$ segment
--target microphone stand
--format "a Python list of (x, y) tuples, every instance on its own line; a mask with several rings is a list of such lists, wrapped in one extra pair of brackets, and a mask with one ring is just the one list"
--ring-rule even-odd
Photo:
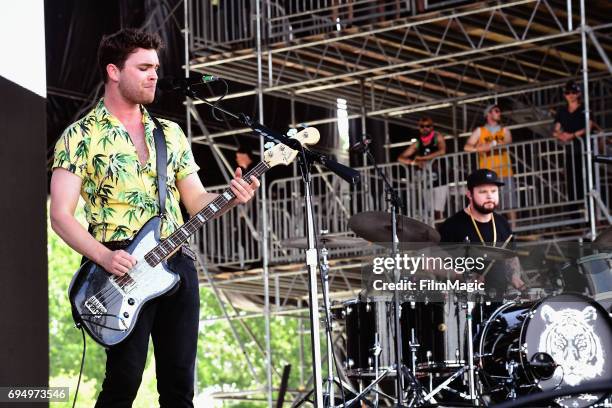
[[(420, 389), (417, 381), (413, 374), (408, 371), (405, 374), (402, 369), (401, 353), (402, 351), (402, 342), (400, 330), (399, 307), (400, 309), (398, 286), (400, 275), (396, 264), (393, 271), (394, 281), (394, 291), (393, 296), (394, 314), (395, 356), (397, 397), (397, 408), (404, 408), (403, 381), (404, 374), (410, 377), (411, 385), (417, 389)], [(385, 174), (379, 167), (367, 144), (365, 144), (360, 150), (365, 153), (374, 166), (376, 172), (381, 178), (385, 186), (386, 201), (390, 203), (392, 212), (392, 256), (394, 260), (399, 252), (399, 239), (397, 233), (397, 215), (402, 205), (402, 200), (387, 178)], [(418, 391), (415, 395), (418, 395)]]
[(321, 361), (318, 297), (316, 273), (319, 258), (315, 240), (315, 222), (311, 191), (311, 167), (313, 162), (318, 162), (348, 182), (355, 183), (359, 180), (359, 173), (354, 170), (340, 164), (319, 153), (313, 152), (303, 147), (299, 141), (290, 138), (280, 132), (275, 131), (253, 120), (243, 113), (236, 114), (199, 97), (188, 84), (182, 90), (189, 97), (200, 100), (205, 104), (237, 120), (268, 140), (285, 145), (299, 152), (298, 159), (298, 167), (302, 175), (305, 189), (306, 224), (307, 238), (306, 261), (308, 272), (310, 326), (313, 380), (315, 400), (315, 407), (323, 408), (323, 395), (322, 391), (323, 383), (321, 371), (322, 366)]

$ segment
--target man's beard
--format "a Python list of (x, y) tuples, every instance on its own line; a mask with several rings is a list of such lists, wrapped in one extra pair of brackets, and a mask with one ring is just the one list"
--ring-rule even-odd
[(482, 214), (489, 214), (494, 212), (497, 207), (497, 206), (495, 203), (492, 207), (488, 208), (485, 208), (487, 207), (478, 204), (474, 201), (471, 203), (475, 210)]
[(140, 92), (138, 88), (130, 86), (120, 82), (119, 85), (120, 92), (124, 99), (134, 104), (151, 104), (155, 96), (151, 97), (143, 92)]

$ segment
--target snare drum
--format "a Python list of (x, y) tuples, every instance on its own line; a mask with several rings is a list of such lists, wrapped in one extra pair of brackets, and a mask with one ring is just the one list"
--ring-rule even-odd
[(344, 311), (346, 342), (346, 354), (345, 367), (349, 376), (367, 376), (376, 374), (376, 367), (379, 371), (392, 367), (395, 361), (394, 331), (393, 316), (393, 301), (387, 297), (372, 297), (365, 300), (350, 300), (343, 303)]

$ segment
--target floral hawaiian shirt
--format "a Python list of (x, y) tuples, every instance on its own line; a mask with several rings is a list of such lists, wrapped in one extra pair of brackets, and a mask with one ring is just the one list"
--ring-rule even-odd
[[(157, 190), (156, 156), (153, 132), (155, 125), (147, 111), (142, 107), (145, 140), (149, 153), (148, 161), (144, 165), (140, 163), (136, 150), (126, 129), (121, 122), (108, 111), (102, 98), (93, 110), (65, 130), (55, 146), (53, 168), (62, 167), (82, 178), (81, 195), (85, 202), (86, 219), (93, 228), (93, 235), (100, 242), (123, 240), (132, 238), (151, 217), (159, 214)], [(164, 131), (167, 148), (167, 184), (166, 215), (162, 223), (161, 237), (165, 238), (183, 223), (179, 205), (180, 196), (176, 185), (177, 181), (199, 170), (186, 137), (179, 126), (175, 123), (167, 120), (159, 119)]]

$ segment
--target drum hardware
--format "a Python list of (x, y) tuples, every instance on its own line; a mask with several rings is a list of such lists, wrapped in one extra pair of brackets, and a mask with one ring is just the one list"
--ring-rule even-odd
[[(411, 363), (411, 368), (413, 372), (416, 372), (416, 368), (417, 354), (420, 345), (416, 337), (414, 328), (410, 328), (410, 330), (411, 334), (409, 343)], [(429, 351), (427, 352), (428, 356), (431, 356), (431, 352)]]
[(474, 306), (474, 301), (468, 301), (467, 304), (466, 318), (467, 320), (467, 342), (468, 354), (467, 358), (468, 370), (469, 399), (473, 401), (477, 399), (476, 395), (475, 384), (475, 368), (474, 361), (473, 338), (472, 313)]
[[(386, 246), (391, 248), (391, 256), (395, 258), (400, 247), (400, 242), (418, 242), (422, 243), (439, 242), (440, 236), (436, 230), (415, 220), (399, 215), (399, 211), (403, 206), (400, 196), (387, 177), (384, 171), (378, 166), (375, 158), (365, 144), (363, 152), (372, 163), (377, 174), (384, 183), (385, 201), (390, 203), (391, 213), (375, 212), (369, 212), (357, 214), (350, 218), (348, 226), (359, 236), (371, 242), (382, 243)], [(395, 288), (393, 295), (393, 312), (395, 347), (395, 366), (397, 374), (396, 382), (397, 394), (397, 407), (404, 408), (404, 375), (408, 379), (418, 399), (420, 393), (425, 393), (411, 371), (402, 369), (402, 341), (400, 331), (400, 310), (398, 284), (401, 275), (395, 267), (393, 273)], [(371, 225), (375, 225), (378, 227), (373, 229)]]
[(470, 399), (469, 395), (462, 392), (456, 390), (447, 386), (456, 379), (463, 375), (467, 369), (467, 367), (463, 366), (435, 388), (423, 397), (423, 401), (430, 401), (435, 402), (434, 396), (439, 393), (443, 390), (448, 391), (455, 394), (464, 399)]
[[(329, 241), (326, 235), (327, 231), (322, 229), (319, 241), (321, 242), (320, 256), (320, 262), (319, 267), (321, 274), (321, 278), (323, 281), (323, 299), (325, 311), (325, 321), (328, 365), (327, 370), (327, 379), (325, 380), (327, 384), (326, 390), (327, 404), (328, 407), (333, 407), (335, 402), (335, 391), (334, 384), (336, 383), (333, 372), (333, 368), (335, 361), (335, 354), (333, 350), (333, 341), (332, 337), (333, 329), (333, 321), (331, 318), (331, 304), (329, 292), (329, 270), (328, 251), (326, 245)], [(347, 370), (353, 363), (349, 358), (345, 364)], [(342, 399), (344, 399), (344, 389), (341, 381), (340, 383)]]
[[(321, 257), (321, 261), (319, 267), (324, 284), (323, 291), (323, 297), (326, 320), (325, 318), (326, 335), (327, 351), (328, 365), (327, 369), (328, 373), (327, 380), (327, 400), (331, 406), (335, 403), (334, 393), (333, 358), (334, 354), (332, 349), (333, 345), (332, 334), (332, 325), (333, 323), (329, 317), (331, 316), (331, 308), (329, 294), (329, 272), (326, 246), (323, 244), (320, 251)], [(321, 237), (325, 232), (326, 231), (321, 231)]]
[[(375, 374), (378, 375), (379, 371), (379, 356), (381, 353), (382, 349), (380, 345), (378, 333), (375, 333), (375, 339), (374, 346), (370, 350), (373, 355), (374, 365), (373, 369)], [(378, 393), (379, 389), (378, 383), (373, 390), (375, 391), (374, 398), (374, 406), (378, 408), (379, 402), (379, 397)], [(371, 363), (372, 358), (370, 356), (367, 360)], [(368, 307), (365, 309), (369, 311)]]
[(354, 366), (354, 362), (353, 360), (349, 358), (343, 364), (343, 365), (346, 370), (350, 369)]
[[(393, 213), (371, 211), (357, 214), (349, 219), (349, 227), (359, 236), (371, 242), (392, 248), (392, 257), (400, 247), (405, 248), (416, 249), (429, 246), (433, 243), (438, 243), (440, 238), (437, 231), (425, 224), (410, 218), (397, 215), (398, 206), (396, 200), (397, 196), (390, 185), (387, 184), (388, 200), (392, 202)], [(395, 348), (395, 365), (397, 374), (398, 406), (403, 406), (404, 376), (414, 394), (414, 400), (411, 404), (422, 400), (422, 396), (427, 395), (415, 376), (416, 370), (416, 356), (419, 345), (416, 339), (416, 335), (411, 336), (408, 346), (410, 350), (410, 363), (412, 370), (404, 368), (402, 361), (402, 336), (399, 330), (400, 326), (399, 311), (400, 307), (397, 286), (393, 296), (393, 309)], [(399, 272), (394, 269), (393, 274), (394, 283), (399, 280)]]
[[(318, 239), (318, 247), (325, 247), (328, 249), (360, 248), (372, 245), (362, 238), (338, 235), (322, 234)], [(303, 238), (294, 238), (281, 241), (281, 245), (288, 248), (301, 249), (307, 249), (307, 239), (302, 237)]]
[[(466, 312), (467, 328), (467, 365), (469, 395), (469, 399), (473, 402), (477, 401), (476, 390), (475, 375), (473, 325), (473, 314), (475, 303), (473, 300), (468, 299)], [(465, 256), (466, 258), (470, 256), (470, 250), (476, 250), (476, 254), (472, 254), (477, 257), (480, 250), (482, 257), (489, 254), (497, 254), (498, 258), (491, 257), (492, 260), (501, 259), (508, 259), (510, 253), (514, 254), (513, 252), (505, 249), (496, 248), (493, 250), (491, 249), (495, 247), (481, 246), (471, 246), (468, 238), (466, 236), (465, 246)], [(472, 268), (467, 268), (463, 276), (466, 282), (470, 281), (472, 276)]]
[(388, 368), (379, 376), (371, 383), (358, 393), (354, 398), (344, 403), (335, 408), (348, 408), (352, 406), (357, 402), (362, 401), (366, 402), (368, 405), (372, 406), (370, 403), (363, 399), (363, 396), (367, 394), (371, 391), (391, 372), (391, 368)]

